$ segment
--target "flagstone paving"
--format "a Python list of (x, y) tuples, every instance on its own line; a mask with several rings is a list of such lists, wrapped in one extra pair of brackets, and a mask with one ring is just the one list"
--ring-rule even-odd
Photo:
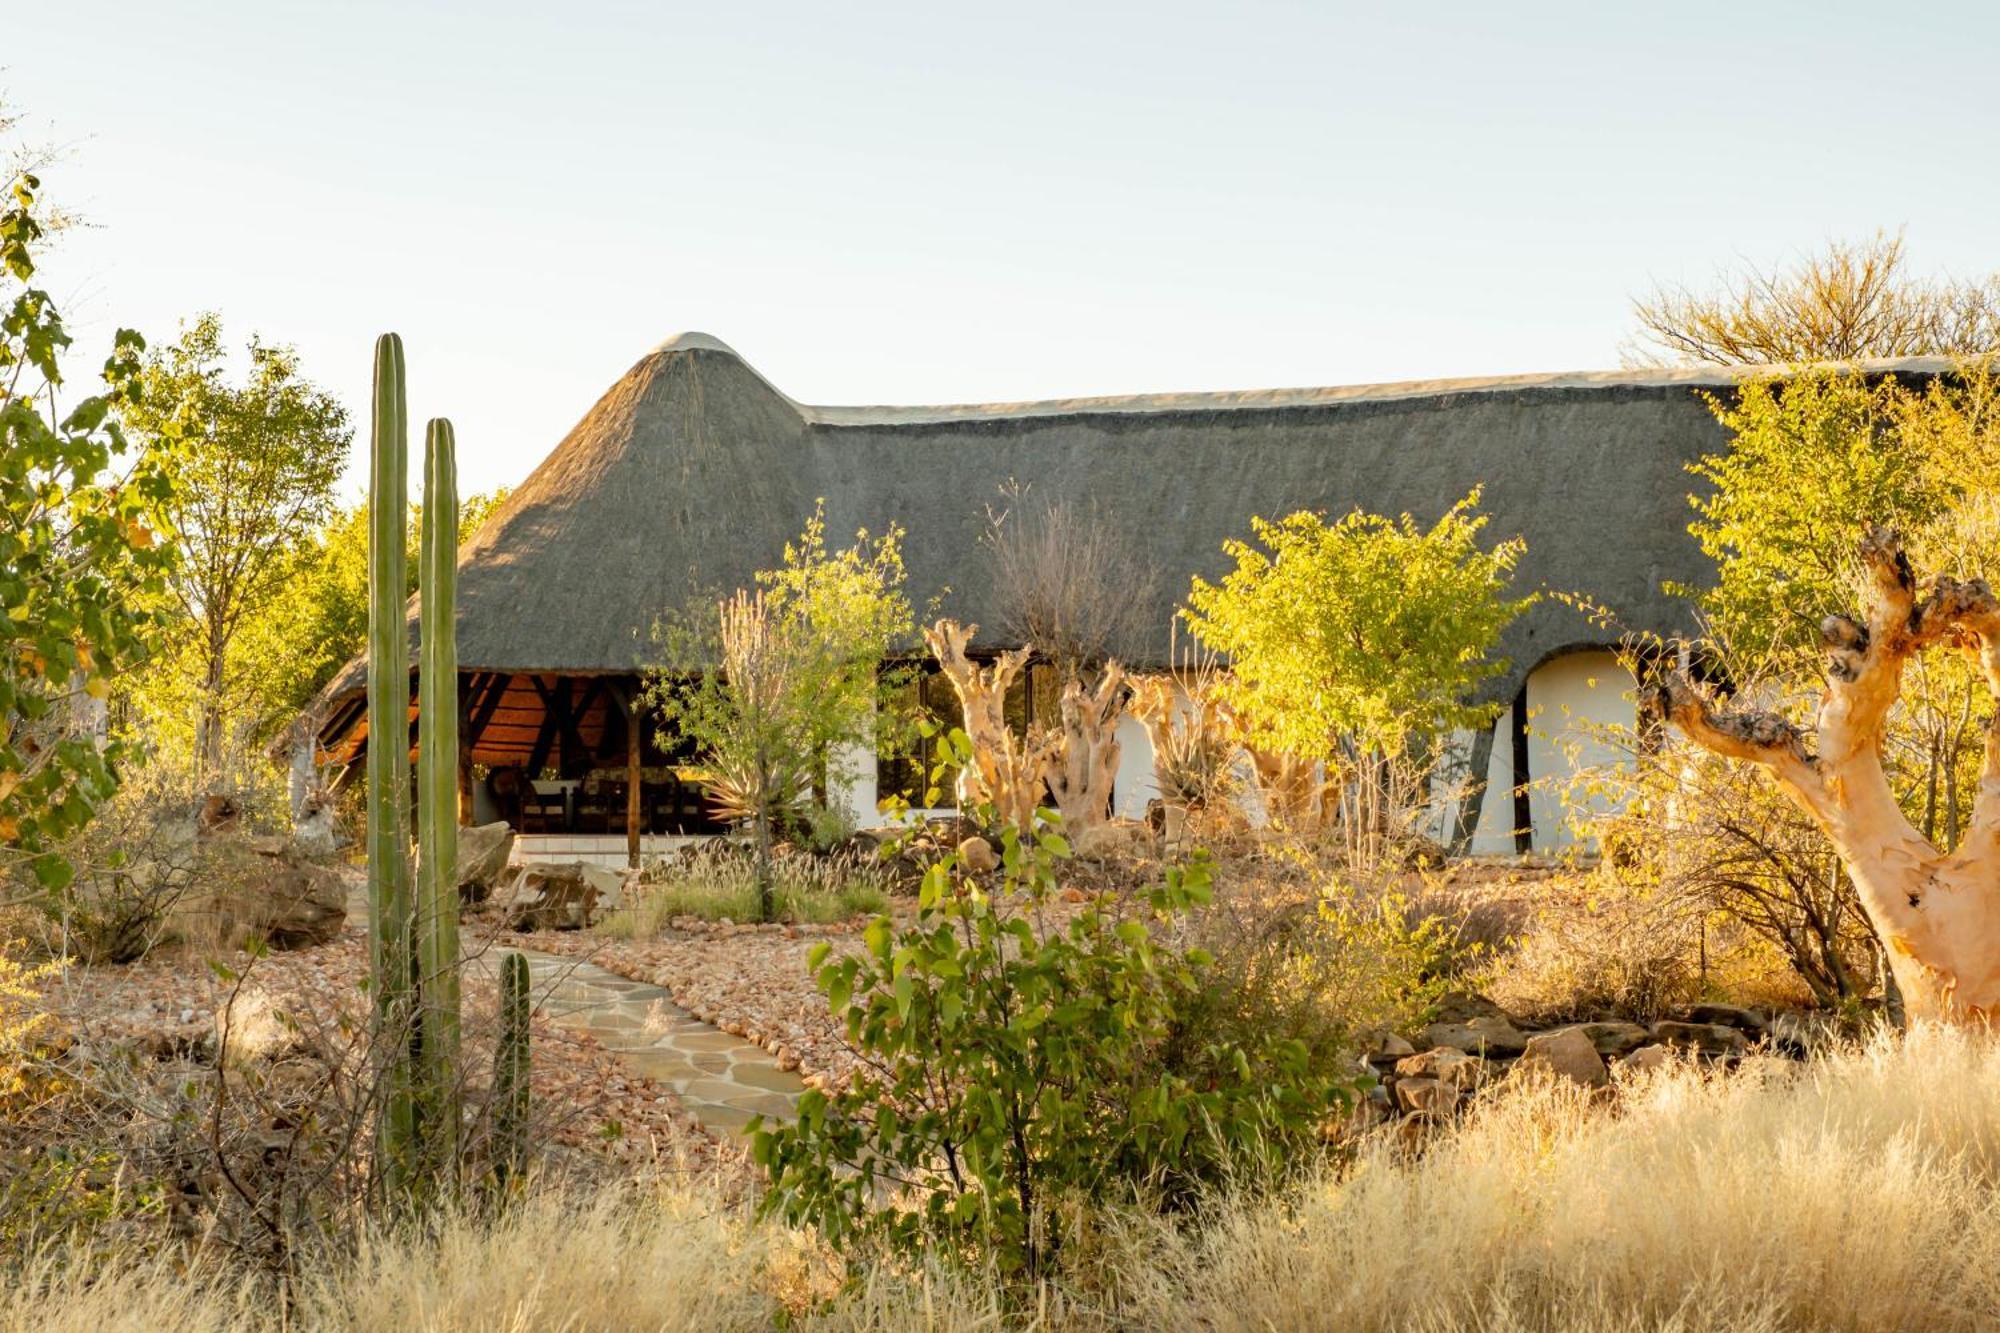
[[(664, 988), (623, 977), (588, 962), (520, 949), (529, 962), (532, 1002), (558, 1026), (585, 1031), (634, 1071), (672, 1089), (703, 1124), (726, 1139), (740, 1131), (754, 1115), (789, 1119), (796, 1115), (797, 1099), (807, 1086), (797, 1074), (783, 1069), (764, 1049), (723, 1032), (678, 1006)], [(489, 950), (468, 963), (496, 973), (501, 950)]]

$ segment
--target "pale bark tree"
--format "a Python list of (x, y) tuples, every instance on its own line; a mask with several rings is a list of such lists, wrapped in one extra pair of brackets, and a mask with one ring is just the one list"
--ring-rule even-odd
[(960, 699), (965, 734), (972, 751), (972, 761), (959, 775), (956, 794), (961, 809), (990, 804), (1002, 824), (1024, 832), (1031, 829), (1042, 791), (1042, 756), (1006, 726), (1003, 703), (1009, 686), (1027, 664), (1030, 654), (1024, 649), (1002, 653), (992, 666), (983, 668), (971, 660), (966, 650), (977, 627), (942, 619), (924, 631), (926, 643)]
[(1093, 686), (1072, 678), (1063, 688), (1059, 726), (1035, 728), (1027, 737), (1016, 736), (1004, 721), (1006, 691), (1030, 661), (1030, 648), (1003, 652), (989, 668), (972, 662), (966, 650), (977, 627), (944, 619), (925, 630), (925, 641), (960, 699), (965, 734), (972, 751), (972, 761), (959, 775), (957, 793), (961, 808), (991, 804), (1000, 823), (1026, 834), (1047, 793), (1072, 838), (1107, 822), (1120, 752), (1116, 734), (1127, 690), (1124, 671), (1116, 662), (1106, 662)]
[(1127, 691), (1123, 668), (1115, 661), (1106, 662), (1095, 684), (1087, 687), (1074, 678), (1065, 683), (1060, 704), (1060, 727), (1038, 738), (1045, 782), (1063, 819), (1064, 827), (1073, 838), (1105, 822), (1111, 811), (1120, 751), (1116, 734)]
[(1848, 869), (1859, 898), (1882, 944), (1909, 1017), (1964, 1023), (2000, 1018), (2000, 714), (1987, 724), (1981, 779), (1965, 837), (1948, 853), (1918, 832), (1899, 806), (1882, 763), (1884, 731), (1907, 665), (1926, 650), (1960, 650), (1976, 655), (1995, 700), (2000, 702), (2000, 602), (1985, 582), (1938, 576), (1921, 590), (1896, 535), (1878, 526), (1860, 542), (1862, 616), (1828, 616), (1820, 630), (1828, 656), (1828, 686), (1810, 731), (1770, 712), (1722, 709), (1684, 674), (1671, 673), (1647, 688), (1644, 700), (1696, 743), (1724, 757), (1758, 763), (1828, 835)]

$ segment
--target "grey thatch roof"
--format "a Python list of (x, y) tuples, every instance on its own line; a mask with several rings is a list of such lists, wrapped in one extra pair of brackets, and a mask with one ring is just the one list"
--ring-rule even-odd
[[(1685, 606), (1662, 590), (1663, 581), (1701, 582), (1710, 572), (1688, 534), (1689, 462), (1724, 443), (1701, 394), (1729, 388), (1751, 370), (1707, 369), (1510, 377), (1343, 388), (1165, 395), (949, 407), (809, 407), (792, 402), (718, 339), (686, 333), (641, 358), (593, 407), (466, 547), (459, 571), (459, 661), (466, 671), (625, 673), (644, 664), (653, 619), (697, 589), (748, 586), (825, 497), (831, 536), (902, 523), (913, 598), (920, 604), (944, 589), (947, 612), (991, 627), (991, 586), (979, 546), (987, 515), (1010, 480), (1091, 504), (1159, 567), (1150, 641), (1125, 645), (1128, 660), (1163, 662), (1168, 623), (1193, 574), (1221, 574), (1225, 538), (1248, 535), (1249, 519), (1307, 509), (1339, 514), (1355, 507), (1431, 521), (1476, 484), (1483, 486), (1489, 538), (1526, 537), (1516, 586), (1581, 592), (1612, 608), (1627, 626), (1671, 635), (1692, 629)], [(1546, 598), (1511, 628), (1501, 647), (1513, 665), (1491, 692), (1508, 698), (1528, 670), (1553, 652), (1614, 637)], [(329, 699), (361, 689), (364, 675), (355, 662), (326, 691)], [(1917, 359), (1870, 367), (1913, 374), (1940, 373), (1945, 363)]]

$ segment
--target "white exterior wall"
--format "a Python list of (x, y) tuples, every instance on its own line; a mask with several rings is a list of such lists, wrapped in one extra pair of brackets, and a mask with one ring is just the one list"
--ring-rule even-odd
[(1579, 842), (1578, 831), (1569, 827), (1565, 800), (1574, 797), (1602, 809), (1610, 804), (1604, 796), (1588, 797), (1570, 780), (1579, 772), (1624, 764), (1630, 758), (1603, 733), (1614, 726), (1629, 736), (1636, 723), (1635, 682), (1613, 652), (1591, 651), (1562, 655), (1545, 663), (1529, 676), (1526, 687), (1530, 789), (1537, 851), (1558, 849)]
[(1143, 725), (1129, 714), (1120, 718), (1115, 731), (1120, 748), (1114, 787), (1113, 808), (1115, 816), (1144, 820), (1149, 802), (1158, 797), (1159, 790), (1154, 768), (1150, 739)]
[(1490, 754), (1483, 780), (1486, 785), (1469, 851), (1478, 856), (1503, 856), (1515, 853), (1513, 821), (1512, 718), (1514, 705), (1510, 705), (1493, 723)]
[(874, 744), (870, 742), (835, 747), (830, 759), (830, 770), (841, 775), (827, 792), (829, 805), (842, 812), (855, 828), (878, 827), (884, 819), (877, 807), (878, 787), (877, 759)]

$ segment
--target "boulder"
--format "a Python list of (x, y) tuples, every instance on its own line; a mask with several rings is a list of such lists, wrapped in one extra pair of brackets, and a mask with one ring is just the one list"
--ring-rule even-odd
[(202, 839), (199, 867), (213, 894), (221, 935), (235, 944), (256, 939), (275, 949), (287, 950), (326, 944), (338, 936), (346, 920), (347, 884), (337, 869), (304, 859), (282, 839), (247, 839), (224, 833)]
[(1398, 1061), (1395, 1066), (1397, 1077), (1404, 1079), (1434, 1078), (1462, 1093), (1468, 1093), (1476, 1089), (1485, 1077), (1487, 1066), (1484, 1060), (1449, 1046), (1440, 1046), (1419, 1054), (1414, 1054)]
[(524, 931), (580, 929), (590, 924), (609, 876), (622, 886), (622, 876), (579, 862), (563, 864), (531, 863), (520, 866), (513, 879), (497, 896), (507, 928)]
[(1588, 1087), (1602, 1087), (1609, 1083), (1609, 1071), (1591, 1038), (1578, 1025), (1537, 1034), (1529, 1040), (1516, 1068), (1520, 1070), (1540, 1070)]
[(459, 828), (457, 836), (457, 879), (461, 900), (470, 903), (483, 902), (504, 876), (515, 844), (515, 832), (505, 821)]
[(1451, 991), (1445, 993), (1434, 1005), (1434, 1021), (1444, 1023), (1460, 1023), (1477, 1018), (1498, 1018), (1513, 1023), (1512, 1016), (1499, 1005), (1484, 995), (1467, 991)]
[(977, 874), (989, 873), (999, 868), (1000, 861), (989, 841), (984, 837), (973, 835), (965, 838), (958, 843), (956, 851), (959, 867), (966, 872)]
[(1405, 1057), (1416, 1054), (1414, 1046), (1401, 1036), (1386, 1028), (1375, 1028), (1360, 1034), (1361, 1047), (1366, 1061), (1378, 1064), (1392, 1064)]
[(1070, 839), (1076, 855), (1100, 859), (1137, 857), (1146, 854), (1151, 848), (1152, 834), (1143, 822), (1129, 819), (1113, 819), (1081, 830)]
[(1602, 1020), (1569, 1025), (1589, 1038), (1598, 1053), (1607, 1058), (1623, 1055), (1651, 1041), (1651, 1035), (1645, 1026), (1633, 1022), (1609, 1020)]
[(1500, 1016), (1479, 1016), (1460, 1021), (1443, 1021), (1432, 1023), (1424, 1029), (1422, 1036), (1426, 1047), (1443, 1046), (1474, 1054), (1504, 1056), (1517, 1055), (1526, 1048), (1528, 1039), (1504, 1014)]
[(1447, 1116), (1455, 1110), (1460, 1097), (1459, 1090), (1437, 1078), (1406, 1078), (1397, 1080), (1393, 1087), (1393, 1095), (1398, 1106), (1407, 1113), (1435, 1118)]
[(1654, 1024), (1651, 1031), (1654, 1040), (1666, 1046), (1690, 1049), (1703, 1056), (1718, 1057), (1738, 1055), (1746, 1048), (1747, 1042), (1742, 1032), (1731, 1026), (1688, 1022), (1662, 1021)]
[(1731, 1027), (1750, 1034), (1760, 1034), (1769, 1026), (1762, 1016), (1750, 1009), (1723, 1004), (1700, 1004), (1689, 1010), (1686, 1017), (1688, 1022), (1695, 1024), (1717, 1025)]
[(1659, 1069), (1671, 1063), (1672, 1055), (1667, 1047), (1656, 1044), (1648, 1044), (1634, 1050), (1617, 1061), (1621, 1072), (1636, 1074)]

